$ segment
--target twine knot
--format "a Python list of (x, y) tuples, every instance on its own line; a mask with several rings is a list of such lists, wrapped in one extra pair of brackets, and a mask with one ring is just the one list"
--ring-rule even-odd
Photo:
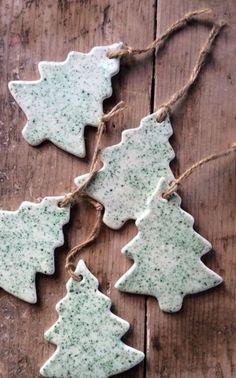
[[(125, 101), (121, 101), (111, 109), (111, 111), (106, 114), (102, 114), (99, 123), (97, 134), (97, 139), (95, 148), (92, 160), (90, 167), (89, 173), (85, 181), (76, 189), (70, 193), (65, 195), (63, 199), (58, 203), (59, 207), (64, 207), (69, 205), (73, 205), (76, 201), (78, 197), (83, 197), (87, 195), (83, 192), (96, 174), (98, 169), (100, 147), (101, 139), (104, 132), (106, 126), (106, 122), (108, 122), (112, 117), (120, 112), (126, 108)], [(98, 210), (101, 210), (102, 205), (97, 202)]]
[(99, 156), (101, 139), (107, 122), (115, 115), (121, 111), (125, 109), (125, 103), (121, 100), (110, 112), (101, 116), (98, 128), (96, 144), (88, 176), (82, 184), (75, 190), (73, 192), (66, 195), (59, 204), (60, 208), (74, 203), (78, 197), (82, 197), (90, 204), (91, 204), (96, 211), (96, 216), (95, 223), (89, 235), (86, 240), (77, 245), (69, 251), (66, 260), (65, 267), (69, 274), (71, 278), (77, 281), (81, 281), (83, 277), (81, 275), (77, 275), (75, 272), (76, 267), (74, 261), (75, 257), (83, 248), (87, 246), (95, 240), (99, 233), (101, 228), (102, 222), (103, 205), (94, 199), (89, 196), (85, 191), (86, 188), (96, 174), (98, 170)]
[(79, 282), (82, 281), (83, 278), (82, 275), (78, 274), (75, 273), (76, 267), (74, 263), (70, 262), (69, 262), (65, 264), (65, 267), (69, 274), (71, 278), (75, 279), (74, 280)]
[(66, 193), (61, 201), (59, 201), (58, 205), (61, 209), (62, 208), (69, 205), (70, 204), (72, 205), (74, 201), (75, 203), (75, 198), (71, 197), (72, 193), (68, 193), (67, 195)]
[(73, 279), (77, 281), (81, 281), (81, 275), (77, 275), (75, 272), (76, 267), (75, 264), (74, 260), (76, 256), (82, 249), (86, 247), (94, 241), (97, 237), (100, 231), (102, 224), (102, 219), (103, 205), (102, 205), (98, 202), (90, 197), (85, 193), (82, 192), (81, 194), (89, 204), (93, 206), (96, 211), (96, 220), (94, 225), (89, 235), (86, 240), (80, 243), (71, 249), (68, 254), (66, 258), (66, 260), (65, 267), (69, 274)]
[(103, 114), (101, 117), (101, 122), (106, 122), (110, 121), (111, 118), (115, 115), (126, 109), (126, 105), (124, 101), (120, 101), (119, 103), (114, 106), (111, 110), (111, 111), (106, 114)]
[(118, 50), (112, 51), (108, 51), (107, 56), (110, 59), (116, 58), (120, 58), (124, 56), (133, 55), (135, 55), (136, 50), (131, 47), (127, 45), (123, 47)]
[(125, 48), (128, 55), (132, 55), (135, 50), (136, 49), (131, 48), (133, 47), (127, 46)]

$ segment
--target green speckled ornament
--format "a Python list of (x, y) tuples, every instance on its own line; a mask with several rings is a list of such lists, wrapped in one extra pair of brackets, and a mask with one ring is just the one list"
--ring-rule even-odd
[(98, 290), (98, 281), (87, 268), (82, 259), (78, 264), (75, 272), (83, 277), (80, 282), (70, 279), (67, 284), (67, 295), (57, 304), (56, 309), (59, 315), (58, 321), (46, 332), (45, 336), (48, 341), (57, 345), (57, 349), (50, 359), (45, 363), (39, 372), (45, 377), (76, 378), (105, 378), (122, 372), (130, 369), (142, 361), (144, 357), (143, 353), (126, 345), (121, 341), (121, 337), (128, 331), (129, 325), (127, 322), (110, 312), (111, 300)]
[[(122, 134), (122, 139), (119, 144), (105, 148), (101, 152), (100, 157), (104, 165), (87, 186), (85, 190), (92, 197), (104, 205), (105, 209), (103, 220), (107, 226), (114, 229), (118, 229), (129, 219), (136, 219), (142, 215), (157, 185), (159, 178), (163, 176), (170, 180), (173, 179), (173, 174), (169, 166), (170, 161), (174, 158), (175, 154), (168, 141), (172, 133), (172, 128), (168, 116), (163, 122), (158, 123), (156, 119), (156, 112), (142, 119), (139, 127), (134, 129), (125, 130)], [(78, 186), (84, 181), (87, 175), (76, 177), (75, 182)]]
[(201, 260), (202, 256), (210, 251), (211, 247), (210, 243), (197, 233), (193, 229), (194, 218), (180, 208), (180, 198), (174, 193), (169, 200), (163, 199), (162, 194), (167, 188), (167, 183), (162, 177), (146, 211), (136, 222), (139, 231), (137, 235), (128, 245), (123, 248), (122, 252), (135, 262), (128, 272), (123, 275), (115, 285), (118, 289), (125, 292), (149, 295), (156, 297), (162, 310), (168, 312), (175, 312), (181, 309), (184, 295), (196, 293), (206, 290), (215, 286), (222, 282), (222, 278), (205, 266)]
[(64, 242), (62, 227), (69, 221), (69, 216), (70, 212), (69, 207), (63, 208), (58, 207), (58, 203), (63, 197), (46, 197), (39, 203), (23, 202), (17, 211), (0, 211), (0, 237), (1, 241), (0, 250), (0, 285), (4, 290), (21, 299), (30, 303), (36, 303), (37, 299), (35, 280), (36, 272), (40, 272), (44, 274), (53, 274), (55, 269), (54, 266), (54, 252), (55, 248), (61, 246)]
[(13, 81), (9, 83), (9, 89), (13, 96), (27, 116), (27, 123), (23, 130), (23, 135), (27, 142), (34, 146), (39, 144), (45, 140), (49, 140), (56, 145), (66, 151), (80, 157), (85, 157), (84, 127), (87, 125), (98, 127), (100, 119), (103, 113), (103, 100), (111, 96), (112, 92), (111, 77), (119, 71), (119, 59), (108, 59), (107, 52), (118, 48), (123, 45), (119, 43), (104, 47), (95, 47), (87, 54), (76, 52), (70, 52), (66, 60), (60, 63), (52, 62), (39, 62), (40, 79), (35, 81)]

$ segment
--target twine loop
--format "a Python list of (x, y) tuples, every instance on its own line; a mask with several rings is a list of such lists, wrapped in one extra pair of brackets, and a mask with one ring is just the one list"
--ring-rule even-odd
[[(88, 175), (84, 182), (76, 189), (72, 192), (64, 196), (59, 205), (61, 207), (67, 206), (72, 204), (76, 201), (78, 197), (83, 197), (95, 209), (96, 213), (95, 223), (89, 235), (85, 241), (80, 243), (69, 251), (66, 260), (65, 267), (71, 277), (76, 281), (80, 281), (83, 277), (75, 273), (76, 266), (75, 263), (75, 258), (82, 249), (92, 243), (96, 238), (100, 231), (102, 223), (103, 205), (98, 202), (87, 195), (84, 191), (93, 178), (96, 174), (99, 168), (99, 158), (101, 139), (106, 127), (106, 123), (115, 115), (126, 108), (122, 100), (108, 113), (101, 116), (97, 132), (96, 143), (94, 152)], [(186, 95), (191, 86), (193, 85), (197, 78), (216, 37), (226, 23), (215, 24), (212, 20), (205, 20), (213, 26), (208, 38), (207, 42), (200, 52), (198, 60), (189, 79), (189, 81), (166, 102), (160, 106), (156, 113), (158, 122), (162, 122), (171, 111), (175, 103)], [(107, 54), (108, 58), (120, 58), (124, 56), (133, 56), (152, 51), (164, 44), (173, 33), (176, 32), (195, 19), (195, 17), (203, 14), (210, 13), (212, 9), (203, 9), (187, 13), (185, 16), (177, 21), (163, 34), (144, 49), (135, 49), (129, 46), (124, 47), (115, 51), (109, 51)], [(230, 152), (226, 150), (224, 153), (213, 155), (198, 162), (177, 179), (170, 183), (169, 187), (165, 193), (163, 193), (163, 198), (168, 199), (174, 191), (176, 191), (182, 180), (190, 175), (195, 168), (203, 164), (207, 161), (213, 160)], [(229, 151), (236, 150), (236, 142)]]
[(95, 209), (96, 213), (95, 222), (91, 231), (89, 235), (85, 241), (80, 243), (74, 247), (69, 251), (67, 255), (65, 264), (65, 268), (68, 272), (71, 278), (77, 281), (81, 281), (83, 277), (75, 273), (76, 266), (75, 263), (75, 258), (78, 253), (84, 248), (92, 243), (97, 237), (101, 229), (102, 221), (103, 205), (94, 199), (88, 196), (84, 191), (87, 186), (91, 181), (96, 174), (98, 170), (99, 156), (101, 140), (106, 127), (106, 123), (114, 116), (125, 109), (125, 103), (121, 101), (112, 108), (110, 112), (101, 116), (98, 128), (95, 148), (88, 176), (84, 182), (76, 189), (72, 192), (64, 196), (61, 202), (60, 200), (59, 206), (63, 207), (74, 204), (79, 197), (81, 197), (84, 199)]
[(211, 51), (214, 42), (216, 38), (219, 34), (222, 29), (226, 24), (223, 20), (220, 23), (213, 26), (205, 44), (200, 51), (197, 61), (189, 78), (186, 84), (172, 95), (169, 100), (160, 106), (156, 112), (156, 116), (157, 122), (163, 122), (167, 115), (167, 114), (171, 112), (175, 104), (187, 95), (187, 94), (196, 81), (199, 75), (201, 70), (205, 63), (208, 56)]
[[(212, 13), (212, 10), (208, 8), (202, 9), (186, 13), (184, 16), (172, 24), (162, 35), (152, 42), (146, 47), (142, 49), (134, 48), (128, 46), (118, 49), (114, 51), (109, 51), (106, 56), (111, 59), (114, 58), (121, 58), (127, 56), (132, 56), (139, 55), (144, 53), (151, 52), (155, 49), (160, 47), (165, 44), (167, 40), (171, 37), (171, 35), (183, 28), (189, 23), (196, 20), (201, 21), (195, 18), (204, 14)], [(206, 19), (204, 21), (212, 24), (214, 23), (213, 19)]]
[(119, 103), (114, 106), (111, 110), (111, 111), (106, 114), (103, 114), (101, 118), (101, 122), (105, 123), (106, 122), (110, 121), (111, 118), (122, 111), (126, 108), (126, 105), (124, 101), (120, 101)]
[[(224, 21), (219, 22), (219, 24), (215, 23), (214, 18), (206, 18), (202, 21), (212, 26), (212, 28), (206, 43), (200, 52), (197, 62), (187, 83), (181, 88), (173, 95), (171, 97), (168, 102), (163, 103), (159, 108), (157, 112), (157, 122), (162, 122), (171, 111), (174, 105), (187, 94), (189, 90), (195, 82), (198, 77), (201, 70), (212, 47), (213, 42), (220, 32), (221, 30), (226, 24)], [(129, 46), (124, 47), (107, 53), (108, 58), (120, 58), (126, 56), (133, 56), (138, 55), (152, 51), (157, 48), (159, 48), (166, 43), (167, 40), (176, 32), (183, 28), (192, 21), (197, 21), (199, 22), (203, 20), (195, 17), (207, 14), (212, 13), (212, 9), (207, 8), (186, 13), (183, 17), (175, 22), (159, 37), (147, 46), (146, 48), (140, 49), (133, 48)]]
[(106, 122), (110, 121), (111, 118), (122, 111), (126, 108), (125, 101), (121, 101), (111, 109), (111, 111), (106, 114), (102, 114), (99, 124), (97, 133), (95, 149), (90, 167), (88, 176), (84, 182), (77, 188), (73, 192), (66, 194), (62, 200), (59, 204), (60, 207), (63, 207), (74, 204), (79, 196), (83, 196), (83, 192), (91, 181), (95, 175), (98, 170), (99, 156), (101, 140), (106, 127)]
[(178, 178), (173, 180), (169, 183), (169, 187), (167, 189), (162, 195), (163, 198), (167, 200), (170, 198), (173, 193), (177, 191), (179, 187), (185, 179), (189, 177), (194, 171), (197, 168), (203, 165), (208, 162), (219, 159), (219, 158), (227, 156), (233, 152), (236, 152), (236, 142), (234, 142), (229, 148), (225, 150), (218, 153), (212, 154), (202, 159), (195, 163), (189, 168), (185, 170), (183, 174), (181, 174)]
[(83, 277), (81, 275), (77, 275), (75, 272), (76, 266), (75, 262), (75, 258), (81, 250), (91, 244), (97, 237), (99, 235), (102, 224), (103, 205), (98, 202), (87, 195), (88, 194), (82, 193), (83, 197), (96, 211), (96, 217), (95, 224), (94, 224), (90, 233), (85, 241), (80, 243), (71, 249), (67, 255), (65, 264), (65, 268), (73, 279), (77, 281), (81, 281)]

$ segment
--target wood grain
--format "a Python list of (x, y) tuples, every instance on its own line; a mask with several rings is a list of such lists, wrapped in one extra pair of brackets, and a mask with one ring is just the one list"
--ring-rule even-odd
[[(197, 84), (185, 101), (174, 110), (172, 117), (174, 136), (171, 141), (175, 149), (177, 158), (172, 167), (177, 175), (192, 163), (205, 155), (219, 150), (236, 140), (236, 49), (235, 45), (236, 19), (236, 4), (234, 0), (221, 1), (217, 0), (128, 0), (69, 0), (1, 0), (0, 5), (0, 71), (1, 75), (0, 98), (0, 206), (5, 209), (16, 209), (23, 200), (36, 200), (47, 195), (57, 195), (70, 191), (73, 186), (73, 178), (87, 171), (94, 146), (95, 130), (88, 127), (85, 134), (89, 157), (78, 160), (47, 142), (35, 149), (28, 145), (21, 136), (21, 130), (25, 122), (25, 117), (8, 92), (7, 82), (12, 79), (38, 79), (37, 63), (41, 60), (64, 60), (68, 52), (72, 50), (87, 52), (95, 45), (112, 43), (121, 40), (135, 47), (144, 47), (158, 34), (187, 11), (203, 7), (212, 7), (218, 16), (226, 19), (229, 25), (219, 38)], [(221, 161), (214, 162), (194, 173), (182, 187), (183, 207), (194, 216), (196, 229), (213, 244), (214, 252), (203, 261), (224, 277), (225, 283), (220, 288), (185, 299), (183, 311), (174, 315), (162, 314), (155, 299), (119, 293), (113, 285), (130, 265), (130, 261), (120, 254), (120, 249), (137, 233), (134, 225), (131, 221), (118, 232), (110, 230), (104, 226), (97, 242), (81, 255), (101, 283), (101, 290), (112, 298), (114, 312), (130, 322), (132, 328), (125, 338), (127, 343), (147, 353), (146, 361), (136, 368), (116, 377), (149, 378), (187, 378), (236, 377), (235, 357), (236, 353), (235, 285), (236, 275), (236, 221), (235, 214), (236, 192), (236, 164), (233, 156)], [(37, 378), (40, 365), (52, 354), (54, 347), (43, 340), (43, 333), (57, 318), (55, 305), (65, 292), (65, 284), (68, 278), (64, 270), (65, 255), (68, 248), (86, 236), (93, 221), (93, 210), (81, 204), (73, 210), (72, 222), (65, 228), (66, 245), (56, 251), (56, 274), (50, 277), (39, 275), (38, 280), (39, 303), (33, 306), (22, 302), (0, 290), (0, 378)], [(197, 54), (209, 31), (206, 27), (194, 25), (174, 36), (165, 48), (159, 51), (155, 59), (151, 56), (139, 59), (136, 63), (123, 65), (120, 74), (114, 78), (114, 95), (104, 106), (108, 110), (119, 100), (125, 100), (130, 107), (125, 113), (113, 119), (104, 138), (104, 146), (119, 142), (121, 131), (138, 125), (141, 118), (155, 108), (186, 81), (197, 58)]]
[[(236, 193), (235, 156), (231, 156), (226, 159), (210, 163), (197, 171), (184, 183), (181, 192), (184, 208), (194, 216), (196, 229), (212, 243), (214, 252), (203, 259), (207, 265), (224, 277), (225, 282), (222, 286), (204, 293), (186, 298), (181, 312), (173, 315), (163, 314), (158, 307), (155, 300), (147, 298), (147, 327), (148, 331), (147, 366), (147, 377), (195, 378), (204, 377), (236, 377), (235, 355), (236, 351), (235, 304), (235, 246), (236, 221), (235, 214)], [(236, 90), (235, 83), (236, 65), (234, 40), (236, 3), (232, 1), (223, 2), (217, 1), (197, 1), (198, 8), (212, 7), (219, 18), (224, 18), (229, 24), (217, 40), (211, 55), (196, 85), (187, 98), (173, 113), (172, 120), (174, 135), (172, 142), (176, 152), (176, 159), (172, 165), (177, 176), (194, 162), (209, 154), (223, 149), (236, 140), (235, 114), (234, 99)], [(156, 57), (155, 70), (156, 87), (154, 105), (157, 106), (186, 82), (197, 57), (198, 52), (210, 29), (195, 25), (182, 31), (171, 40), (168, 47), (160, 52)], [(174, 1), (158, 0), (157, 29), (158, 34), (184, 13), (196, 9), (196, 1), (180, 0)]]
[[(1, 97), (2, 102), (1, 169), (1, 206), (6, 209), (16, 209), (23, 200), (34, 200), (49, 194), (59, 194), (70, 191), (73, 186), (73, 178), (87, 171), (94, 145), (95, 129), (89, 128), (85, 131), (88, 150), (88, 160), (77, 159), (65, 153), (49, 143), (37, 148), (29, 147), (21, 137), (21, 130), (25, 122), (24, 116), (7, 91), (7, 81), (14, 78), (33, 79), (38, 77), (37, 63), (42, 60), (64, 60), (69, 51), (74, 50), (87, 52), (95, 45), (112, 43), (121, 40), (136, 45), (144, 45), (153, 39), (154, 21), (154, 9), (151, 1), (145, 4), (141, 1), (101, 1), (6, 1), (1, 4), (2, 50), (2, 76)], [(68, 278), (64, 270), (65, 254), (68, 248), (84, 238), (93, 222), (93, 210), (80, 205), (73, 213), (71, 228), (66, 228), (67, 245), (56, 252), (57, 273), (54, 277), (38, 276), (39, 304), (33, 307), (12, 297), (1, 290), (0, 322), (1, 326), (0, 343), (0, 378), (12, 377), (22, 378), (39, 376), (39, 369), (43, 362), (52, 354), (54, 347), (43, 340), (43, 333), (57, 318), (55, 305), (65, 293), (65, 284)], [(143, 350), (145, 337), (145, 299), (141, 297), (127, 296), (120, 294), (114, 288), (114, 283), (130, 264), (120, 253), (121, 248), (135, 232), (134, 226), (130, 223), (119, 232), (112, 232), (104, 227), (97, 243), (83, 253), (83, 257), (91, 270), (99, 279), (102, 291), (112, 297), (115, 313), (129, 321), (132, 326), (126, 338), (126, 343)], [(128, 111), (111, 122), (104, 144), (112, 144), (119, 141), (122, 129), (137, 126), (141, 117), (149, 112), (152, 74), (152, 58), (143, 64), (137, 64), (132, 71), (129, 66), (123, 66), (120, 76), (114, 79), (114, 96), (106, 105), (106, 109), (110, 109), (120, 98), (131, 106)], [(122, 377), (142, 377), (144, 373), (144, 365), (142, 364)], [(135, 33), (133, 28), (145, 24), (145, 33)]]

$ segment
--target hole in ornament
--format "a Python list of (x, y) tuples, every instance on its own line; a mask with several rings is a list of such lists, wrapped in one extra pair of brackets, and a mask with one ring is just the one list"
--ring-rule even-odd
[(78, 276), (77, 274), (77, 280), (78, 282), (82, 282), (83, 281), (83, 277), (80, 273)]
[(60, 200), (58, 203), (58, 207), (61, 208), (62, 208), (62, 202)]
[(79, 274), (76, 273), (74, 269), (72, 270), (74, 271), (70, 270), (69, 273), (70, 275), (73, 280), (77, 282), (82, 282), (83, 280), (83, 275)]
[(165, 196), (165, 192), (162, 192), (161, 194), (161, 198), (164, 200), (168, 201), (169, 197), (167, 199)]

